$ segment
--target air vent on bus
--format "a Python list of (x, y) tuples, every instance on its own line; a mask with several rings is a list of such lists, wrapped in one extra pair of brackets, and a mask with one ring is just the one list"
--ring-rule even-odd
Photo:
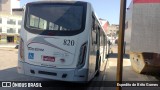
[(43, 74), (50, 75), (57, 76), (57, 73), (50, 72), (42, 71), (38, 71), (39, 74)]

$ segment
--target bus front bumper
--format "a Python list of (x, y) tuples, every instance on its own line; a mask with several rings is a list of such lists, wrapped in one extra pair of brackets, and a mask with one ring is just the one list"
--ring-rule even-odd
[(40, 77), (50, 79), (64, 81), (87, 81), (88, 77), (88, 69), (71, 69), (73, 68), (69, 69), (63, 68), (64, 69), (52, 68), (45, 67), (33, 65), (23, 62), (19, 62), (18, 65), (18, 73), (19, 73), (31, 76)]

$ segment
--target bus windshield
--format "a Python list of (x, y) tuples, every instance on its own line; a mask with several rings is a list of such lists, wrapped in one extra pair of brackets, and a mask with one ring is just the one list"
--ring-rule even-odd
[(82, 22), (83, 10), (83, 6), (77, 5), (67, 5), (51, 4), (30, 4), (32, 5), (28, 5), (27, 10), (26, 22), (26, 26), (28, 29), (39, 30), (37, 31), (42, 30), (40, 31), (44, 30), (61, 31), (76, 31), (81, 29), (82, 27)]

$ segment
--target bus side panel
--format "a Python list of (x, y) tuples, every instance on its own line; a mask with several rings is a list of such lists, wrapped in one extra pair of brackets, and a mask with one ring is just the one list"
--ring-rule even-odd
[[(20, 48), (21, 46), (20, 45), (22, 44), (19, 45), (18, 52), (18, 64), (17, 69), (18, 73), (24, 74), (25, 70), (24, 72), (24, 64), (23, 64), (25, 60), (25, 59), (20, 57), (20, 51), (22, 53), (23, 51), (24, 55), (23, 53), (24, 57), (25, 57), (25, 49), (24, 46), (22, 46), (22, 48), (24, 48), (24, 50), (20, 50), (22, 49)], [(20, 35), (20, 43), (23, 43), (24, 43), (23, 45), (26, 45), (24, 44), (26, 43), (23, 41), (27, 41), (26, 40), (25, 36), (26, 38), (26, 33), (27, 33), (24, 28), (23, 25), (24, 27), (24, 15), (22, 18), (21, 28)], [(24, 7), (24, 11), (25, 13), (25, 9)]]
[[(88, 32), (88, 40), (89, 46), (87, 54), (88, 54), (88, 61), (87, 59), (88, 63), (88, 81), (92, 79), (95, 75), (95, 71), (96, 61), (96, 52), (94, 46), (96, 46), (92, 44), (94, 43), (93, 40), (94, 39), (95, 39), (95, 34), (92, 33), (92, 27), (93, 29), (92, 25), (93, 21), (92, 16), (92, 12), (93, 10), (90, 4), (88, 4), (88, 6), (87, 13), (88, 11), (87, 16), (86, 25), (88, 28), (87, 32), (88, 30), (87, 34)], [(94, 38), (92, 37), (94, 36)]]

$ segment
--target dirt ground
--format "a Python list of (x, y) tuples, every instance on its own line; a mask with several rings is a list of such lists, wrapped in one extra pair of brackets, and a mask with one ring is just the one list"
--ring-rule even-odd
[(1, 70), (9, 68), (16, 67), (17, 66), (18, 54), (18, 49), (10, 48), (0, 48), (0, 70)]

